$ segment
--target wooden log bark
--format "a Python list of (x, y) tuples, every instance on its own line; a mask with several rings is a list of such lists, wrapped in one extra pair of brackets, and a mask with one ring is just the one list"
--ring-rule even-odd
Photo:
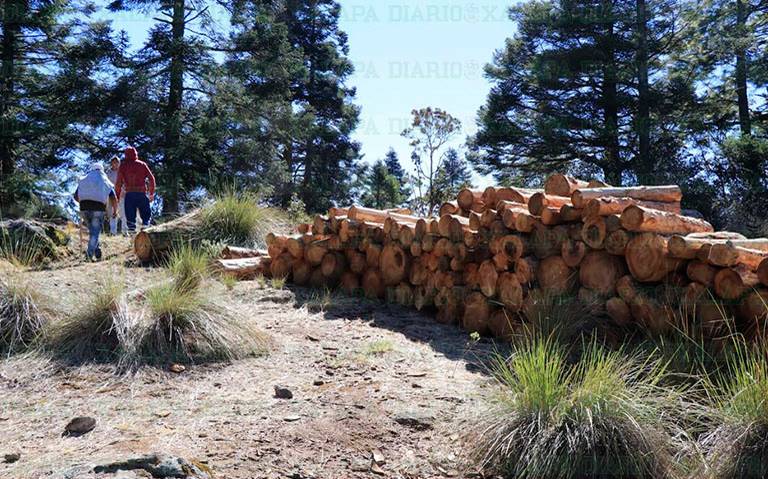
[(649, 209), (634, 205), (626, 208), (621, 215), (621, 224), (625, 229), (635, 232), (650, 232), (664, 234), (681, 234), (697, 232), (710, 232), (714, 231), (712, 225), (701, 219), (689, 217), (663, 211)]
[(578, 208), (584, 208), (589, 200), (604, 197), (632, 198), (638, 200), (652, 201), (670, 203), (680, 202), (682, 198), (682, 191), (677, 185), (668, 185), (664, 186), (613, 187), (577, 189), (572, 193), (571, 198), (573, 205)]
[(489, 328), (493, 336), (504, 341), (510, 342), (523, 333), (523, 326), (516, 314), (507, 311), (503, 308), (498, 308), (492, 312), (489, 321)]
[(587, 248), (584, 242), (575, 240), (569, 238), (562, 243), (561, 250), (561, 255), (565, 263), (572, 268), (579, 266), (587, 252)]
[(264, 274), (270, 266), (271, 258), (266, 256), (223, 259), (214, 260), (213, 268), (217, 273), (234, 277), (241, 280), (247, 279), (251, 279)]
[(376, 244), (369, 244), (365, 249), (366, 259), (366, 263), (368, 268), (378, 268), (380, 263), (380, 257), (382, 249), (380, 245)]
[(768, 286), (768, 259), (765, 259), (758, 265), (757, 274), (759, 280), (761, 284)]
[(559, 225), (565, 223), (565, 222), (560, 212), (560, 208), (548, 206), (541, 211), (541, 220), (542, 224), (549, 226)]
[(233, 259), (254, 258), (262, 256), (267, 256), (268, 254), (267, 250), (260, 249), (244, 248), (232, 246), (226, 246), (222, 249), (221, 256), (222, 259)]
[(459, 213), (460, 209), (457, 202), (453, 201), (454, 202), (446, 202), (442, 203), (439, 209), (439, 216), (450, 215)]
[(326, 237), (321, 239), (314, 239), (309, 242), (304, 249), (304, 258), (313, 266), (319, 266), (327, 252), (329, 251), (328, 240)]
[(757, 286), (759, 283), (756, 273), (741, 265), (731, 268), (725, 268), (718, 271), (714, 278), (714, 289), (718, 297), (727, 300), (736, 300), (746, 293), (749, 289)]
[(616, 291), (616, 284), (619, 279), (627, 274), (626, 267), (623, 259), (619, 257), (600, 251), (592, 251), (586, 254), (580, 265), (579, 274), (580, 284), (585, 287), (603, 296), (613, 296)]
[(683, 259), (695, 259), (699, 250), (702, 246), (728, 242), (728, 240), (738, 240), (734, 244), (738, 246), (742, 246), (751, 247), (748, 245), (739, 242), (747, 239), (739, 233), (723, 232), (716, 232), (714, 233), (695, 233), (687, 235), (673, 235), (669, 241), (669, 252), (672, 256)]
[(540, 216), (545, 207), (551, 207), (559, 209), (564, 205), (571, 204), (570, 197), (564, 196), (560, 196), (548, 195), (544, 193), (535, 193), (529, 198), (528, 205), (529, 212), (534, 215)]
[(706, 247), (700, 248), (697, 257), (700, 261), (705, 261), (712, 265), (722, 267), (731, 267), (740, 264), (747, 266), (750, 270), (757, 270), (761, 262), (768, 257), (768, 251), (763, 251), (736, 246), (732, 242), (728, 242), (709, 245)]
[(545, 181), (544, 190), (547, 195), (564, 196), (570, 197), (573, 192), (580, 189), (589, 187), (589, 182), (578, 179), (568, 175), (558, 173), (550, 175)]
[(710, 337), (714, 337), (720, 334), (727, 334), (734, 331), (730, 316), (730, 308), (721, 301), (716, 300), (709, 289), (705, 285), (694, 282), (688, 285), (684, 290), (681, 308), (684, 315), (692, 320), (695, 325), (701, 329), (705, 336)]
[(534, 257), (529, 256), (518, 259), (514, 262), (513, 269), (514, 272), (518, 278), (519, 282), (524, 285), (528, 285), (534, 281), (536, 277), (536, 273), (539, 263), (538, 259)]
[(583, 209), (583, 213), (584, 217), (606, 216), (613, 214), (621, 214), (629, 206), (635, 205), (643, 207), (677, 214), (681, 213), (680, 203), (676, 202), (670, 203), (646, 201), (637, 200), (632, 198), (603, 197), (605, 198), (596, 198), (588, 201)]
[(199, 228), (201, 214), (201, 210), (196, 210), (188, 214), (180, 217), (174, 220), (142, 230), (138, 233), (134, 239), (134, 252), (138, 259), (143, 262), (148, 262), (165, 257), (173, 247), (181, 242), (189, 241), (194, 235)]
[(272, 278), (288, 279), (292, 272), (294, 259), (289, 253), (284, 253), (271, 259), (270, 266), (270, 274)]
[(568, 292), (572, 289), (575, 279), (573, 270), (566, 264), (562, 257), (558, 256), (552, 256), (542, 259), (537, 270), (537, 280), (540, 287), (543, 291), (555, 294), (564, 294)]
[(568, 223), (581, 221), (583, 216), (583, 209), (578, 209), (574, 207), (570, 204), (566, 204), (560, 207), (560, 217), (562, 221)]
[(762, 288), (757, 288), (748, 292), (741, 300), (736, 309), (736, 313), (742, 327), (745, 331), (747, 336), (751, 338), (757, 338), (764, 340), (768, 331), (768, 295), (768, 291)]
[(667, 240), (665, 237), (651, 233), (643, 233), (633, 238), (626, 247), (626, 259), (630, 272), (635, 279), (642, 282), (655, 282), (660, 281), (679, 268), (684, 262), (679, 259), (668, 256)]

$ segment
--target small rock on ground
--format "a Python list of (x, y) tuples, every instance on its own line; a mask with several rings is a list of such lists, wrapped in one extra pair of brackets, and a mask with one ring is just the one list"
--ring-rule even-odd
[(172, 478), (179, 479), (213, 479), (213, 474), (207, 467), (201, 464), (188, 461), (182, 458), (171, 456), (155, 454), (118, 462), (97, 466), (92, 470), (98, 474), (114, 474), (126, 471), (136, 471), (140, 473), (145, 472), (155, 479), (162, 479)]
[(9, 464), (12, 463), (18, 462), (21, 456), (20, 453), (10, 453), (8, 454), (4, 454), (4, 462)]
[(293, 394), (291, 390), (285, 387), (275, 385), (274, 388), (274, 397), (280, 399), (291, 399), (293, 398)]
[(96, 424), (96, 419), (87, 416), (85, 417), (77, 417), (73, 419), (65, 426), (65, 430), (63, 435), (68, 436), (77, 437), (85, 434), (93, 430)]
[(425, 430), (430, 429), (433, 427), (435, 420), (434, 416), (426, 412), (414, 411), (405, 412), (399, 413), (393, 416), (394, 421), (397, 423), (415, 430)]

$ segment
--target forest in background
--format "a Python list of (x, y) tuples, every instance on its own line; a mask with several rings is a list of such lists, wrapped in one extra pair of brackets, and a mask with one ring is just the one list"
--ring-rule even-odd
[[(547, 172), (562, 171), (619, 185), (678, 183), (685, 192), (685, 208), (696, 209), (719, 228), (766, 235), (768, 139), (768, 0), (524, 1), (510, 7), (510, 39), (495, 52), (488, 51), (486, 74), (492, 85), (485, 105), (478, 105), (477, 131), (460, 150), (447, 146), (461, 134), (460, 123), (447, 112), (451, 105), (414, 105), (411, 126), (402, 133), (412, 145), (411, 170), (405, 169), (393, 150), (378, 161), (362, 161), (359, 144), (352, 138), (361, 113), (349, 78), (353, 72), (347, 36), (339, 28), (341, 5), (332, 0), (116, 0), (105, 5), (81, 1), (1, 0), (0, 5), (0, 198), (1, 215), (55, 213), (65, 184), (77, 175), (77, 162), (107, 160), (131, 143), (156, 171), (164, 213), (177, 212), (203, 192), (229, 186), (258, 191), (267, 204), (319, 211), (356, 201), (376, 208), (407, 204), (425, 214), (472, 181), (471, 167), (503, 184), (538, 185)], [(124, 32), (115, 31), (108, 18), (125, 12), (150, 15), (155, 22), (144, 45), (134, 50)], [(227, 29), (213, 19), (213, 11), (226, 11)]]

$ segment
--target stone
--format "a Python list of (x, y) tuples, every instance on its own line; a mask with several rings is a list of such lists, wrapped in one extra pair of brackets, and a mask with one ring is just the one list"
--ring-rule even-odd
[(280, 399), (291, 399), (293, 398), (293, 394), (291, 390), (285, 387), (284, 387), (276, 385), (274, 387), (274, 397)]
[(173, 363), (169, 368), (170, 371), (174, 373), (179, 374), (185, 371), (186, 367), (184, 365)]
[(12, 463), (18, 462), (21, 456), (20, 453), (10, 453), (4, 455), (4, 462), (9, 464)]
[(96, 466), (92, 471), (97, 474), (115, 474), (124, 471), (131, 471), (146, 472), (152, 477), (158, 479), (213, 479), (213, 472), (206, 466), (198, 462), (186, 460), (178, 457), (159, 454), (154, 454), (104, 465)]
[(408, 411), (406, 412), (399, 413), (393, 416), (394, 421), (401, 425), (408, 427), (415, 430), (425, 430), (432, 429), (435, 420), (434, 416), (426, 412), (420, 411)]
[(71, 420), (65, 427), (64, 436), (78, 437), (90, 432), (96, 427), (96, 419), (87, 416), (85, 417), (77, 417)]

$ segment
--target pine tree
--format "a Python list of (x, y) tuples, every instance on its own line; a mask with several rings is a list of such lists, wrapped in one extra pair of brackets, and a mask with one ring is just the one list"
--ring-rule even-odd
[(120, 45), (116, 42), (108, 25), (88, 20), (95, 7), (87, 2), (59, 2), (16, 0), (5, 0), (0, 2), (0, 201), (5, 207), (25, 196), (40, 193), (38, 177), (47, 170), (69, 166), (80, 155), (104, 155), (94, 137), (108, 115), (102, 101), (106, 91), (104, 78), (108, 77), (109, 60), (121, 61)]
[(442, 165), (438, 171), (435, 182), (440, 201), (449, 201), (455, 198), (459, 191), (464, 188), (472, 188), (472, 174), (466, 160), (459, 156), (459, 152), (454, 148), (449, 148), (445, 153)]
[(563, 170), (590, 176), (600, 173), (610, 183), (619, 185), (626, 181), (663, 181), (659, 171), (671, 168), (666, 164), (678, 162), (683, 140), (680, 115), (695, 99), (691, 76), (674, 75), (673, 54), (679, 47), (680, 26), (674, 21), (681, 3), (668, 0), (575, 2), (566, 0), (548, 2), (535, 0), (511, 9), (511, 18), (519, 24), (518, 32), (495, 57), (493, 64), (486, 67), (486, 74), (494, 84), (486, 104), (479, 112), (480, 129), (471, 142), (471, 160), (483, 173), (496, 175), (499, 180), (509, 177), (533, 178), (555, 170)]
[(380, 160), (370, 167), (364, 178), (365, 189), (361, 199), (364, 206), (379, 209), (393, 208), (400, 205), (403, 200), (400, 194), (400, 184), (395, 176), (389, 170), (386, 163)]
[(404, 202), (406, 200), (411, 196), (412, 190), (408, 185), (406, 172), (400, 162), (397, 154), (393, 148), (390, 148), (385, 155), (384, 161), (390, 174), (394, 176), (400, 185), (400, 196)]
[(198, 140), (189, 126), (200, 120), (193, 115), (206, 109), (202, 105), (212, 93), (214, 62), (210, 52), (209, 38), (214, 35), (209, 7), (204, 0), (115, 0), (108, 5), (111, 11), (155, 8), (157, 24), (150, 30), (148, 40), (138, 53), (128, 74), (135, 81), (128, 88), (141, 95), (129, 97), (123, 111), (127, 118), (123, 122), (130, 126), (119, 134), (137, 146), (142, 156), (159, 164), (158, 181), (165, 212), (178, 211), (182, 193), (200, 186), (200, 172), (209, 163), (208, 151), (201, 151), (193, 146)]

